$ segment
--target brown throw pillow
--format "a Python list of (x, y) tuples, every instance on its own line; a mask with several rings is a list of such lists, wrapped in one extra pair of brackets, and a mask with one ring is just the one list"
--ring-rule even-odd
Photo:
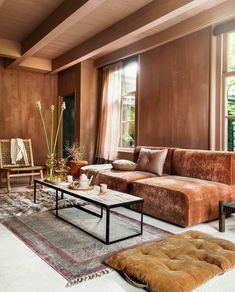
[(141, 148), (139, 156), (137, 163), (137, 168), (135, 169), (139, 170), (149, 172), (162, 176), (164, 164), (166, 159), (168, 149), (156, 150), (152, 150), (144, 148)]
[(112, 162), (113, 169), (123, 171), (132, 171), (136, 169), (136, 166), (137, 164), (131, 161), (122, 159), (123, 160), (116, 160)]

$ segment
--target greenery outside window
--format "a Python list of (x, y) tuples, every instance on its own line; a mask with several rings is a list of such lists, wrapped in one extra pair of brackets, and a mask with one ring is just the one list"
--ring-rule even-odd
[(138, 65), (136, 59), (132, 59), (127, 62), (124, 62), (123, 66), (122, 75), (122, 84), (121, 107), (120, 129), (119, 148), (129, 149), (134, 148), (135, 144), (135, 127), (136, 95), (136, 91), (137, 69)]
[(223, 41), (224, 54), (223, 71), (224, 95), (225, 105), (225, 150), (230, 151), (235, 151), (235, 31), (227, 33), (223, 35)]

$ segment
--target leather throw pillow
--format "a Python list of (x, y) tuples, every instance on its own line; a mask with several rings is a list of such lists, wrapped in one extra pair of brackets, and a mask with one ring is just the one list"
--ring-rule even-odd
[(137, 168), (135, 169), (139, 170), (149, 172), (162, 176), (164, 164), (165, 162), (168, 150), (169, 149), (153, 150), (148, 149), (144, 148), (141, 148), (138, 160), (137, 161)]

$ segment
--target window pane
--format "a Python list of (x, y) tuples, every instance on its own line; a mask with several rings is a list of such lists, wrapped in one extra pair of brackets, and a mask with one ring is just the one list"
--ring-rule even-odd
[(229, 77), (227, 78), (226, 79), (226, 90), (225, 95), (226, 93), (227, 108), (226, 115), (235, 115), (235, 77)]
[(123, 103), (122, 106), (123, 106), (122, 111), (122, 121), (134, 121), (135, 119), (135, 97), (134, 95), (130, 95), (122, 98)]
[(134, 147), (135, 127), (135, 122), (133, 121), (129, 122), (122, 122), (121, 129), (120, 146), (121, 147), (128, 148), (132, 148)]
[(228, 71), (235, 71), (235, 32), (233, 32), (228, 34)]
[(123, 92), (124, 94), (128, 92), (135, 91), (136, 91), (136, 82), (137, 66), (137, 62), (132, 62), (124, 66), (124, 82), (123, 87), (124, 85)]
[(228, 119), (227, 120), (227, 150), (230, 151), (235, 151), (235, 120), (234, 118), (230, 118)]
[(122, 97), (122, 112), (121, 129), (121, 133), (119, 147), (130, 148), (134, 147), (135, 133), (135, 95), (130, 95)]

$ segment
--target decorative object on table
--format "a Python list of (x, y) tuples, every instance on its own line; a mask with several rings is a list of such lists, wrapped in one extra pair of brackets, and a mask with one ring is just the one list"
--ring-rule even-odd
[[(69, 282), (68, 285), (70, 286), (105, 275), (113, 271), (104, 264), (104, 260), (112, 253), (138, 245), (153, 240), (159, 240), (169, 235), (170, 233), (156, 227), (144, 223), (144, 231), (142, 236), (136, 237), (123, 241), (109, 245), (104, 244), (76, 228), (65, 222), (56, 218), (51, 212), (44, 212), (30, 216), (23, 216), (15, 218), (11, 218), (5, 222), (3, 224), (27, 245), (40, 257), (49, 265), (53, 268)], [(122, 216), (118, 213), (114, 212), (112, 217), (114, 226), (112, 230), (115, 234), (121, 232), (124, 237), (127, 224), (131, 220), (133, 230), (139, 227), (139, 221), (131, 218)], [(103, 232), (105, 224), (105, 216), (102, 220), (98, 217), (92, 216), (89, 222), (90, 227), (95, 231)], [(74, 219), (82, 221), (90, 215), (83, 212), (75, 212), (77, 208), (71, 208), (75, 211)], [(96, 207), (96, 211), (100, 210)]]
[(92, 178), (90, 179), (89, 180), (86, 174), (82, 174), (78, 180), (72, 182), (69, 187), (72, 189), (77, 190), (90, 190), (94, 188), (95, 187), (91, 185)]
[(57, 167), (55, 168), (55, 172), (57, 175), (57, 180), (62, 181), (67, 181), (67, 173), (68, 175), (69, 167), (68, 168), (66, 159), (62, 158), (58, 160)]
[(69, 175), (71, 175), (75, 178), (79, 178), (81, 171), (81, 167), (89, 165), (88, 164), (88, 162), (84, 160), (83, 160), (86, 154), (85, 147), (79, 145), (78, 141), (76, 141), (71, 145), (69, 145), (65, 146), (65, 150), (69, 157), (65, 158), (69, 161), (67, 163), (70, 169), (69, 171)]
[(107, 193), (108, 189), (108, 188), (107, 184), (100, 184), (100, 192), (104, 194)]
[(73, 176), (71, 175), (67, 175), (67, 181), (68, 183), (72, 183), (73, 181)]
[(54, 109), (55, 109), (54, 105), (50, 105), (51, 115), (51, 126), (50, 141), (50, 145), (49, 143), (48, 136), (44, 119), (42, 113), (42, 108), (41, 103), (42, 102), (38, 101), (36, 103), (36, 107), (39, 111), (42, 123), (46, 141), (47, 149), (47, 155), (48, 159), (46, 160), (47, 170), (47, 175), (46, 179), (51, 181), (56, 180), (55, 173), (55, 167), (57, 163), (56, 159), (55, 158), (55, 153), (58, 137), (59, 131), (60, 129), (63, 112), (66, 108), (65, 102), (62, 103), (60, 112), (58, 125), (57, 128), (55, 138), (54, 135)]
[(179, 292), (186, 292), (191, 291), (215, 276), (220, 275), (235, 266), (235, 245), (232, 241), (225, 240), (200, 232), (191, 230), (180, 234), (174, 235), (160, 241), (146, 244), (135, 248), (120, 252), (108, 258), (105, 262), (112, 267), (122, 272), (127, 275), (129, 279), (135, 279), (136, 284), (143, 283), (149, 291), (159, 291), (166, 292), (170, 291)]
[(89, 186), (91, 185), (85, 186), (80, 186), (79, 181), (75, 180), (77, 181), (73, 181), (69, 186), (70, 189), (77, 190), (85, 191), (94, 189), (94, 186)]
[(80, 178), (79, 179), (79, 183), (80, 187), (88, 187), (89, 186), (89, 182), (90, 182), (86, 174), (81, 174)]

